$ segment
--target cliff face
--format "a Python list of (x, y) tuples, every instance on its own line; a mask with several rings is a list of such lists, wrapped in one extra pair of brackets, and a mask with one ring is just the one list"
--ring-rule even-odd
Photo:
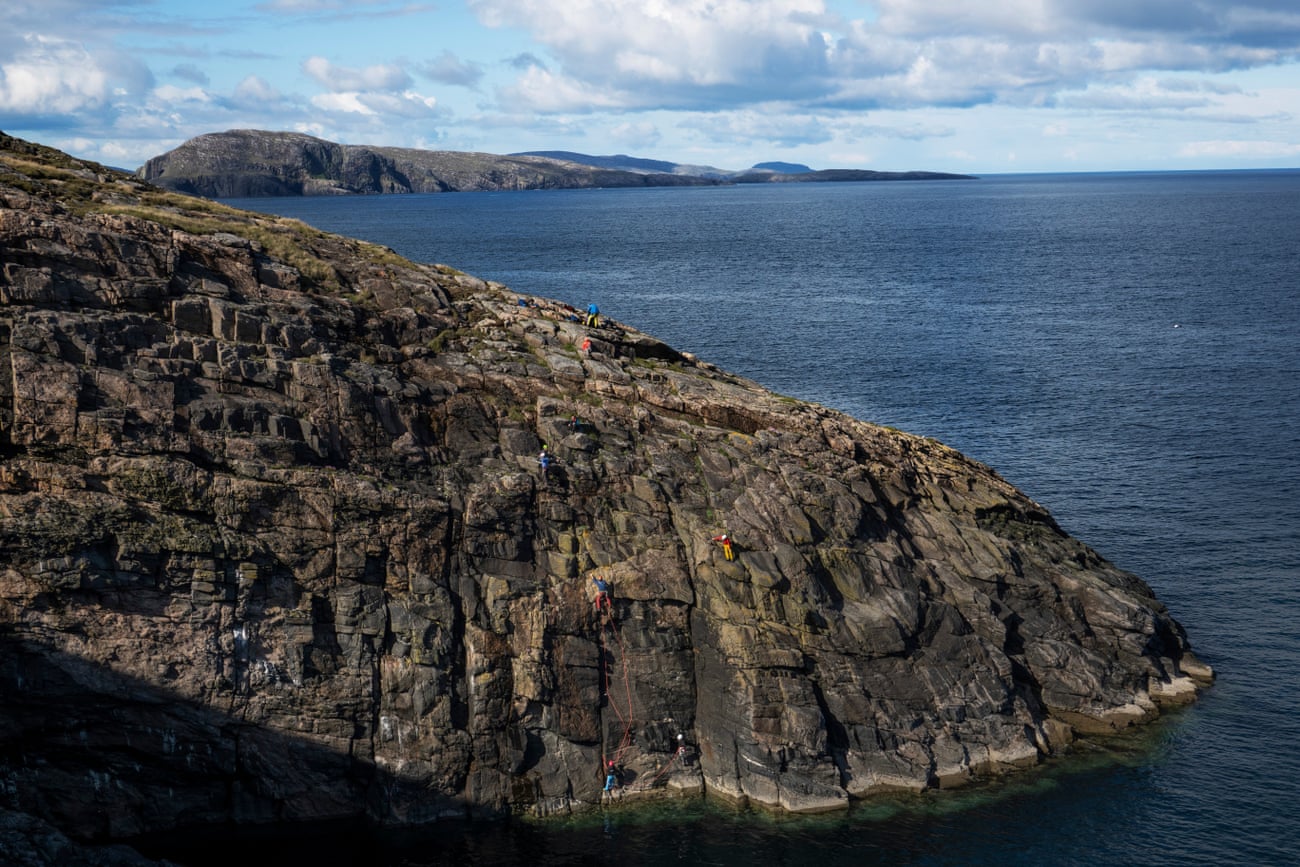
[[(1083, 733), (1121, 728), (1190, 698), (1211, 676), (1149, 588), (1061, 531), (1046, 512), (988, 469), (939, 444), (775, 395), (614, 321), (588, 328), (560, 304), (518, 296), (443, 266), (410, 264), (382, 248), (160, 191), (132, 178), (0, 136), (0, 803), (83, 837), (115, 837), (200, 823), (356, 818), (401, 824), (451, 815), (560, 812), (600, 803), (608, 760), (620, 771), (620, 796), (698, 789), (792, 810), (829, 809), (882, 790), (946, 786), (1036, 763)], [(594, 576), (611, 583), (610, 610), (594, 607)], [(734, 541), (733, 560), (710, 538), (726, 530)], [(537, 459), (545, 444), (555, 463), (543, 474)]]
[(666, 173), (646, 173), (599, 168), (556, 159), (528, 155), (500, 156), (491, 154), (343, 145), (298, 133), (243, 130), (197, 136), (172, 151), (149, 160), (137, 173), (144, 180), (175, 191), (216, 198), (299, 195), (319, 195), (618, 187), (706, 185), (716, 181)]

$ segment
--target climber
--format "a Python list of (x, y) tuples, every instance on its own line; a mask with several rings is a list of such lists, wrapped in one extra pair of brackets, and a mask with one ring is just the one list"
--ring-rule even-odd
[(589, 355), (591, 348), (591, 341), (589, 337), (583, 339), (581, 346), (581, 350), (585, 353)]
[(607, 764), (606, 775), (606, 781), (604, 789), (605, 792), (611, 792), (617, 785), (617, 773), (614, 760), (609, 760)]
[(603, 604), (606, 611), (612, 612), (608, 583), (600, 577), (593, 577), (592, 580), (596, 587), (596, 594), (594, 600), (594, 607), (598, 614)]
[(574, 414), (572, 414), (567, 424), (570, 430), (574, 432), (580, 431), (583, 425), (582, 421)]
[(543, 444), (541, 452), (539, 455), (538, 460), (543, 477), (548, 476), (548, 471), (553, 462), (553, 458), (549, 452), (547, 446)]
[(724, 532), (711, 538), (710, 541), (718, 543), (722, 546), (724, 553), (725, 559), (729, 561), (734, 560), (734, 556), (732, 546), (732, 542), (728, 534)]
[(599, 311), (598, 306), (594, 303), (590, 303), (587, 308), (587, 312), (586, 325), (593, 327), (599, 327)]

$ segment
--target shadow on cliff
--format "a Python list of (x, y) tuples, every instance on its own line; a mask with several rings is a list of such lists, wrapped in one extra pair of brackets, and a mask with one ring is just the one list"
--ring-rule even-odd
[[(227, 864), (242, 852), (256, 854), (251, 863), (265, 863), (273, 851), (297, 863), (314, 850), (329, 864), (371, 864), (380, 830), (397, 826), (428, 826), (431, 834), (455, 837), (468, 819), (500, 817), (398, 777), (366, 758), (242, 720), (234, 693), (229, 714), (202, 706), (187, 697), (19, 637), (11, 627), (0, 628), (0, 806), (40, 819), (74, 840), (91, 843), (126, 842), (152, 857), (173, 859), (184, 865)], [(438, 819), (460, 820), (433, 827)]]

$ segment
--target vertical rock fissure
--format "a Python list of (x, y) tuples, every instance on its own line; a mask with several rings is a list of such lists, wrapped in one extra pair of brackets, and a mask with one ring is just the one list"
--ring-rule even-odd
[(847, 753), (850, 745), (847, 731), (844, 725), (830, 710), (820, 681), (813, 677), (810, 681), (810, 686), (823, 720), (827, 738), (827, 750), (838, 772), (840, 787), (847, 789), (851, 776), (847, 761)]

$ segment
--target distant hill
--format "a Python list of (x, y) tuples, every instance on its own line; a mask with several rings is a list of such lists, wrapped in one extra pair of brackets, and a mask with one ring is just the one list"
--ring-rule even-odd
[(521, 157), (543, 157), (561, 160), (582, 165), (617, 170), (639, 172), (655, 172), (720, 180), (726, 180), (738, 173), (736, 171), (701, 165), (676, 163), (667, 161), (634, 157), (626, 155), (592, 155), (568, 151), (529, 151), (511, 155)]
[(831, 182), (974, 179), (974, 176), (930, 171), (912, 171), (898, 172), (846, 169), (815, 170), (807, 165), (776, 161), (762, 162), (743, 170), (730, 170), (632, 157), (627, 155), (597, 156), (567, 151), (536, 151), (512, 154), (516, 157), (545, 157), (582, 165), (627, 171), (651, 171), (683, 176), (693, 176), (721, 180), (732, 183)]
[(782, 162), (767, 162), (756, 164), (752, 168), (737, 171), (693, 164), (683, 164), (660, 160), (635, 157), (624, 155), (592, 155), (568, 151), (530, 151), (510, 155), (520, 157), (545, 157), (589, 166), (636, 172), (655, 172), (723, 179), (729, 179), (756, 171), (783, 174), (796, 174), (813, 172), (807, 165)]
[(678, 170), (679, 164), (666, 161), (633, 157), (626, 155), (618, 155), (596, 156), (567, 151), (532, 151), (512, 154), (511, 157), (538, 157), (576, 163), (582, 165), (625, 171), (673, 173)]
[(800, 174), (809, 173), (814, 170), (804, 164), (798, 164), (782, 162), (764, 162), (753, 165), (753, 170), (769, 171), (781, 174)]
[(483, 153), (340, 144), (300, 133), (252, 130), (234, 130), (197, 136), (171, 151), (151, 159), (135, 173), (138, 177), (170, 190), (213, 198), (272, 196), (415, 193), (469, 191), (690, 186), (735, 183), (949, 179), (970, 177), (936, 172), (881, 172), (838, 169), (815, 171), (801, 164), (766, 162), (740, 172), (622, 155), (594, 156), (565, 151), (544, 151), (498, 155)]
[(199, 136), (162, 155), (152, 158), (135, 173), (141, 178), (168, 189), (213, 198), (319, 195), (702, 185), (717, 183), (716, 179), (667, 172), (616, 170), (545, 157), (524, 155), (508, 156), (469, 152), (421, 150), (389, 147), (342, 145), (300, 133), (251, 130), (236, 130)]

